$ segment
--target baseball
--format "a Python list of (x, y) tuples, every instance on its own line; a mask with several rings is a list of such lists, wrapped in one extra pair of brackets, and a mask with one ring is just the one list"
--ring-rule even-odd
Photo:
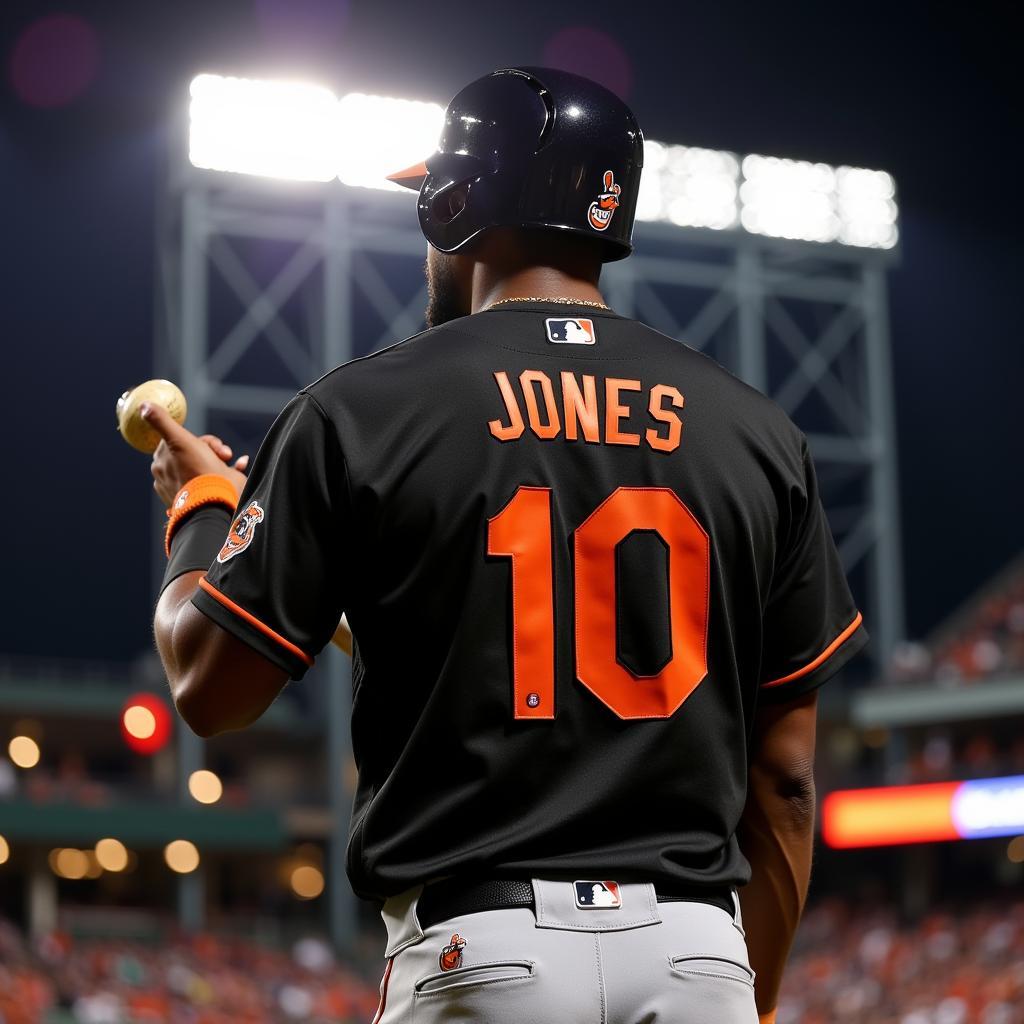
[(148, 454), (153, 452), (159, 444), (160, 436), (140, 415), (140, 406), (146, 402), (161, 406), (180, 424), (184, 422), (187, 411), (187, 403), (183, 392), (172, 382), (162, 379), (153, 379), (144, 382), (122, 394), (115, 405), (118, 429), (124, 439), (135, 449)]

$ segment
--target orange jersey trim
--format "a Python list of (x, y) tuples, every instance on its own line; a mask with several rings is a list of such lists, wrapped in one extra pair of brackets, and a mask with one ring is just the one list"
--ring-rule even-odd
[(813, 671), (823, 663), (855, 632), (862, 622), (862, 615), (859, 611), (853, 621), (815, 658), (805, 666), (783, 677), (761, 684), (764, 688), (777, 686), (797, 679)]
[(218, 602), (268, 637), (296, 656), (306, 665), (311, 667), (314, 663), (314, 659), (233, 601), (213, 586), (205, 577), (201, 577), (198, 582), (199, 587)]

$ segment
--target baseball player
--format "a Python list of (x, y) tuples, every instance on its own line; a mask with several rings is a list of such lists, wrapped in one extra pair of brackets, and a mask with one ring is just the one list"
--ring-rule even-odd
[(354, 636), (352, 732), (358, 779), (346, 868), (357, 893), (380, 902), (389, 937), (377, 1024), (462, 1020), (504, 1024), (739, 1024), (774, 1019), (780, 979), (808, 887), (814, 810), (815, 691), (867, 641), (824, 516), (805, 439), (777, 406), (698, 352), (608, 308), (598, 287), (602, 263), (628, 256), (644, 149), (634, 114), (614, 95), (585, 79), (554, 70), (516, 67), (474, 81), (450, 102), (438, 151), (393, 179), (418, 190), (418, 217), (428, 243), (429, 330), (336, 369), (301, 392), (277, 419), (245, 480), (213, 439), (197, 439), (154, 407), (145, 414), (165, 438), (152, 462), (157, 490), (169, 506), (167, 575), (154, 630), (178, 710), (200, 736), (247, 726), (292, 678), (300, 680), (346, 611)]

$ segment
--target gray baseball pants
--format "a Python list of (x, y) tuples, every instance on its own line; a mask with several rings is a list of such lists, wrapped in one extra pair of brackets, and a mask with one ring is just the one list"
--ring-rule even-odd
[(415, 910), (421, 886), (388, 900), (381, 912), (388, 930), (387, 965), (381, 985), (381, 1002), (374, 1024), (438, 1024), (454, 1022), (494, 1024), (757, 1024), (753, 984), (737, 901), (734, 916), (710, 904), (691, 902), (657, 902), (650, 884), (622, 884), (620, 908), (579, 908), (572, 882), (533, 879), (535, 908), (500, 909), (464, 915), (421, 929)]

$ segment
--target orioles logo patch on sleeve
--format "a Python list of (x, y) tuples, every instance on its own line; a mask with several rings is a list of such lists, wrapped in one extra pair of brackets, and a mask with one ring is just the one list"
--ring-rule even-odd
[(223, 546), (217, 556), (217, 562), (222, 563), (239, 554), (249, 546), (255, 533), (256, 526), (264, 520), (266, 514), (256, 500), (252, 500), (233, 522)]

